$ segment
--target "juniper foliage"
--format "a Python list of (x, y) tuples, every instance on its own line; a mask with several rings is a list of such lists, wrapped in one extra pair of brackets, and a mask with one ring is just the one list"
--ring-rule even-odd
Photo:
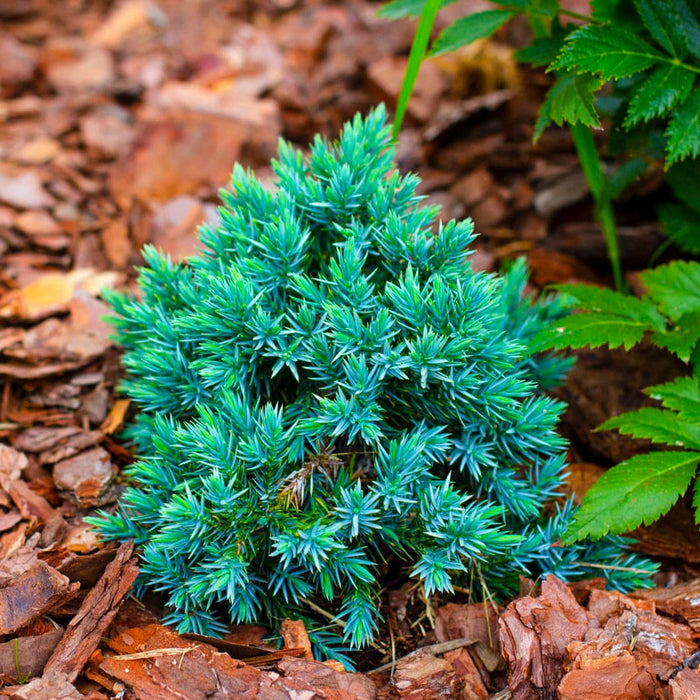
[[(558, 493), (565, 464), (565, 441), (554, 431), (563, 406), (539, 391), (563, 377), (569, 361), (555, 355), (535, 355), (527, 348), (536, 331), (564, 312), (560, 301), (523, 299), (526, 270), (519, 262), (503, 277), (471, 271), (467, 250), (474, 237), (471, 220), (436, 225), (437, 207), (420, 205), (417, 176), (397, 174), (383, 107), (348, 124), (336, 144), (317, 137), (308, 158), (281, 142), (274, 192), (264, 188), (251, 173), (235, 166), (231, 191), (223, 191), (220, 226), (201, 228), (202, 255), (179, 265), (148, 247), (140, 277), (141, 298), (111, 296), (128, 376), (122, 387), (142, 409), (131, 433), (141, 457), (127, 472), (131, 481), (115, 514), (102, 513), (97, 521), (107, 538), (134, 538), (143, 545), (142, 583), (166, 595), (171, 621), (182, 631), (217, 634), (228, 622), (277, 621), (292, 614), (313, 618), (318, 606), (334, 612), (351, 647), (366, 644), (377, 632), (379, 619), (378, 580), (383, 566), (402, 561), (429, 593), (452, 590), (453, 581), (475, 579), (497, 596), (517, 590), (519, 574), (551, 572), (569, 578), (591, 574), (587, 563), (622, 565), (639, 571), (602, 570), (621, 589), (645, 584), (651, 565), (626, 554), (621, 537), (563, 548), (554, 545), (572, 517), (569, 503), (547, 521), (542, 507)], [(323, 653), (332, 653), (326, 633), (316, 637)]]

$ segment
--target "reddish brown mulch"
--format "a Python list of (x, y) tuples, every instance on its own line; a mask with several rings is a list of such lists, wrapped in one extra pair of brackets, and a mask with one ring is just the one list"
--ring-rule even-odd
[[(266, 178), (279, 135), (305, 145), (316, 132), (335, 135), (344, 120), (380, 101), (395, 103), (414, 27), (410, 22), (388, 23), (375, 17), (379, 5), (357, 0), (339, 3), (286, 0), (155, 0), (97, 1), (5, 0), (0, 6), (0, 359), (0, 692), (10, 698), (266, 698), (298, 700), (370, 698), (699, 698), (697, 656), (700, 543), (695, 525), (681, 506), (658, 527), (640, 532), (640, 550), (665, 558), (664, 588), (631, 597), (603, 591), (596, 580), (568, 588), (551, 577), (501, 610), (482, 603), (423, 601), (412, 584), (387, 593), (388, 642), (375, 652), (376, 665), (360, 675), (313, 661), (303, 624), (288, 622), (281, 651), (265, 646), (262, 627), (237, 628), (224, 641), (181, 636), (159, 623), (153, 612), (127, 595), (139, 567), (131, 545), (102, 544), (82, 519), (89, 510), (115, 502), (119, 469), (133, 458), (114, 438), (130, 412), (129, 402), (115, 396), (120, 360), (102, 318), (107, 311), (99, 290), (132, 285), (141, 247), (150, 241), (177, 258), (196, 252), (196, 224), (216, 220), (217, 188), (226, 184), (234, 160), (255, 168)], [(487, 270), (516, 255), (527, 255), (536, 288), (554, 282), (607, 280), (604, 240), (592, 220), (585, 184), (565, 130), (552, 130), (533, 148), (532, 123), (547, 80), (514, 66), (509, 47), (521, 40), (523, 28), (517, 24), (493, 41), (424, 65), (397, 150), (401, 169), (415, 169), (424, 180), (420, 190), (442, 205), (445, 218), (472, 216), (481, 233), (474, 264)], [(615, 435), (589, 432), (608, 415), (643, 401), (639, 387), (659, 382), (674, 370), (669, 360), (644, 347), (635, 354), (585, 353), (563, 395), (571, 405), (564, 428), (572, 440), (572, 490), (580, 494), (605, 467), (635, 448)], [(620, 218), (625, 269), (642, 268), (661, 239), (651, 206), (659, 181), (639, 182)], [(481, 6), (478, 0), (463, 0), (446, 9), (447, 18)]]

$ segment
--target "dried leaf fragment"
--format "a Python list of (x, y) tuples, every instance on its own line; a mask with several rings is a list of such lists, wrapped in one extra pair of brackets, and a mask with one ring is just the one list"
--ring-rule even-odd
[(74, 298), (77, 291), (81, 289), (92, 295), (97, 295), (101, 289), (113, 287), (118, 279), (115, 273), (95, 273), (91, 268), (79, 268), (65, 274), (51, 273), (43, 275), (21, 289), (8, 292), (0, 300), (0, 318), (25, 321), (37, 321), (57, 313), (67, 312), (70, 301)]

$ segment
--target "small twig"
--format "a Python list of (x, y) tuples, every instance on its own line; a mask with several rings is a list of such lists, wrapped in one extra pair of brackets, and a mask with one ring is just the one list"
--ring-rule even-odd
[(472, 591), (471, 589), (456, 585), (453, 585), (453, 589), (455, 593), (460, 593), (466, 595), (471, 595)]
[(648, 571), (643, 569), (632, 567), (598, 564), (594, 563), (582, 562), (577, 562), (577, 565), (580, 566), (590, 568), (601, 569), (605, 570), (607, 569), (611, 570), (628, 572), (640, 574), (648, 574)]
[(396, 650), (395, 639), (392, 627), (390, 624), (389, 628), (390, 638), (391, 656), (390, 671), (390, 675), (392, 679), (395, 671), (396, 659)]
[(423, 619), (427, 619), (427, 616), (425, 612), (419, 616), (416, 620), (412, 622), (409, 626), (410, 629), (413, 629), (421, 623)]
[(164, 656), (170, 656), (183, 655), (199, 648), (197, 645), (192, 647), (182, 648), (164, 648), (151, 650), (140, 652), (110, 656), (110, 660), (120, 660), (124, 661), (154, 658)]
[[(325, 617), (332, 622), (342, 628), (345, 628), (346, 624), (344, 620), (340, 619), (308, 599), (302, 599), (304, 603), (316, 612)], [(383, 651), (381, 646), (374, 642), (369, 642), (370, 646), (379, 651)]]
[(336, 616), (320, 607), (312, 601), (307, 599), (302, 599), (304, 603), (310, 607), (311, 609), (335, 623), (342, 628), (344, 628), (346, 624), (343, 620), (337, 618)]
[[(436, 655), (477, 644), (480, 640), (465, 638), (446, 641), (422, 647), (415, 651), (426, 652)], [(394, 668), (397, 662), (396, 658), (391, 660), (393, 661), (366, 672), (368, 674), (378, 673)], [(411, 652), (412, 654), (417, 652)], [(401, 658), (407, 658), (406, 656)]]
[(484, 595), (483, 602), (485, 618), (489, 640), (489, 645), (492, 649), (495, 646), (491, 627), (491, 619), (488, 613), (487, 599), (491, 606), (497, 618), (499, 615), (499, 611), (498, 606), (485, 583), (482, 573), (480, 565), (477, 563), (477, 571)]
[(505, 689), (493, 695), (486, 700), (511, 700), (513, 696), (509, 689)]

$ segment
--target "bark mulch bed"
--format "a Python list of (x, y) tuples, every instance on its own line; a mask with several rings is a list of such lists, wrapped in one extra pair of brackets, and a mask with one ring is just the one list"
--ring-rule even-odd
[[(280, 135), (304, 146), (316, 132), (335, 135), (346, 118), (381, 101), (394, 105), (413, 32), (411, 23), (377, 20), (378, 5), (359, 0), (338, 3), (288, 0), (156, 0), (96, 1), (4, 0), (0, 10), (0, 462), (0, 694), (10, 698), (261, 698), (298, 700), (482, 698), (699, 698), (700, 537), (683, 503), (658, 526), (638, 532), (637, 549), (663, 559), (658, 589), (628, 596), (603, 590), (600, 578), (568, 586), (551, 577), (539, 583), (523, 581), (522, 595), (504, 608), (458, 595), (453, 599), (425, 599), (411, 582), (386, 594), (384, 642), (360, 661), (363, 673), (349, 673), (337, 664), (314, 662), (302, 623), (285, 622), (281, 649), (264, 644), (266, 630), (256, 626), (238, 627), (222, 640), (180, 635), (159, 623), (157, 601), (146, 606), (128, 595), (139, 566), (132, 544), (103, 543), (82, 519), (94, 509), (115, 503), (121, 468), (134, 458), (115, 438), (133, 408), (114, 391), (121, 372), (99, 290), (131, 287), (143, 244), (151, 242), (178, 258), (195, 253), (197, 223), (216, 220), (217, 189), (226, 183), (234, 160), (254, 168), (265, 178)], [(493, 41), (424, 65), (398, 147), (399, 165), (423, 177), (422, 193), (442, 205), (445, 218), (472, 216), (481, 235), (474, 261), (484, 270), (520, 255), (528, 257), (534, 289), (559, 281), (608, 282), (604, 243), (566, 130), (551, 129), (534, 148), (531, 128), (547, 81), (514, 65), (509, 50), (523, 40), (524, 28), (516, 23)], [(563, 427), (571, 442), (571, 490), (579, 496), (604, 468), (634, 452), (638, 444), (589, 430), (613, 413), (641, 405), (640, 387), (660, 382), (675, 371), (672, 360), (648, 347), (632, 353), (584, 352), (562, 396), (571, 405)], [(661, 183), (653, 178), (638, 183), (620, 210), (623, 262), (632, 283), (662, 239), (652, 208)], [(462, 0), (446, 9), (446, 19), (485, 5), (478, 0)]]

